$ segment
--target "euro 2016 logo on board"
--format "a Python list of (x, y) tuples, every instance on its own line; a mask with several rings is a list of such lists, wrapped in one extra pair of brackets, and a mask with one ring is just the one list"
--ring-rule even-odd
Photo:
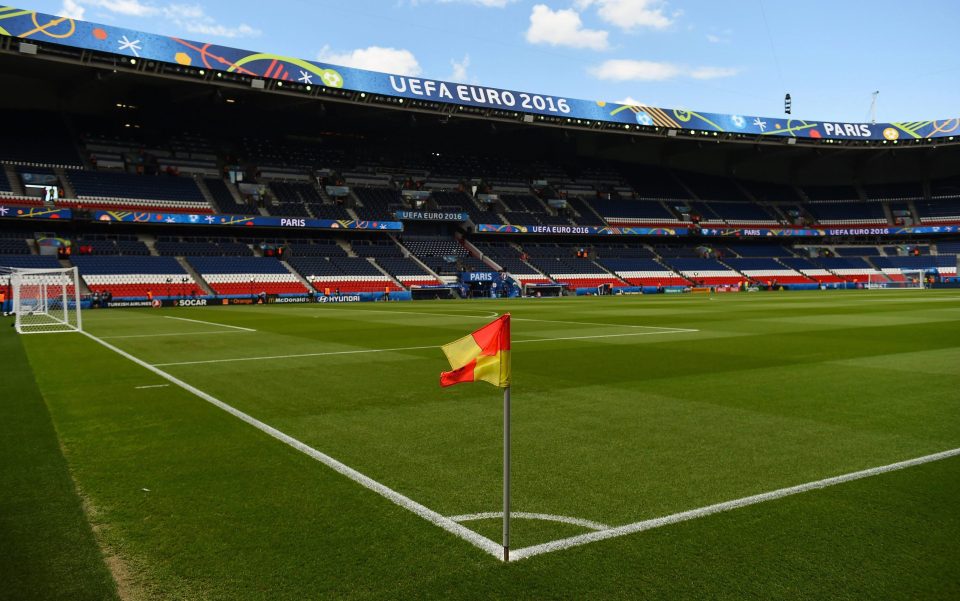
[(887, 140), (893, 141), (899, 139), (899, 131), (895, 128), (889, 127), (884, 129), (882, 133), (883, 137)]

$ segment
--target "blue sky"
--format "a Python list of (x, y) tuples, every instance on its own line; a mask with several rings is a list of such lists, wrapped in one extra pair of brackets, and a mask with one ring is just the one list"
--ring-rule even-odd
[(872, 92), (879, 89), (878, 121), (903, 121), (960, 116), (960, 50), (956, 42), (960, 3), (956, 0), (829, 0), (319, 0), (277, 0), (258, 4), (223, 0), (46, 0), (14, 5), (152, 32), (376, 70), (592, 100), (630, 100), (662, 107), (769, 116), (782, 115), (784, 93), (791, 92), (795, 118), (867, 122)]

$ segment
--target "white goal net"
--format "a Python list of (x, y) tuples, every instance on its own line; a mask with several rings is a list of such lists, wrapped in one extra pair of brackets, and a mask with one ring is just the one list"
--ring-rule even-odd
[(79, 278), (77, 268), (39, 269), (8, 269), (0, 267), (0, 281), (0, 285), (9, 286), (12, 302), (11, 311), (15, 317), (15, 326), (18, 333), (23, 334), (49, 333), (82, 331)]

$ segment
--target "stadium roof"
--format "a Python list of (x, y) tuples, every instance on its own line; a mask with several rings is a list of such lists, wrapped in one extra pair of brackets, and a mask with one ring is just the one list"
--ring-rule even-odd
[(381, 73), (260, 52), (255, 52), (61, 17), (6, 6), (0, 9), (0, 34), (19, 39), (18, 51), (30, 55), (52, 44), (82, 51), (86, 60), (94, 63), (101, 54), (118, 58), (118, 66), (130, 69), (188, 75), (215, 81), (230, 81), (256, 88), (278, 90), (428, 110), (445, 110), (528, 123), (665, 136), (690, 136), (772, 142), (861, 145), (949, 143), (960, 140), (960, 118), (888, 123), (845, 123), (799, 120), (757, 116), (717, 114), (648, 106), (636, 106), (543, 95), (535, 93)]

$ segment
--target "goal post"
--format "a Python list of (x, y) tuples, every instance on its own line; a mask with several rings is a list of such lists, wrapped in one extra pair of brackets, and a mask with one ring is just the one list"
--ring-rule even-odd
[(82, 322), (79, 277), (77, 267), (71, 268), (41, 269), (14, 269), (0, 268), (0, 278), (8, 279), (12, 300), (11, 310), (15, 319), (15, 328), (19, 334), (29, 334), (69, 332), (82, 332)]

